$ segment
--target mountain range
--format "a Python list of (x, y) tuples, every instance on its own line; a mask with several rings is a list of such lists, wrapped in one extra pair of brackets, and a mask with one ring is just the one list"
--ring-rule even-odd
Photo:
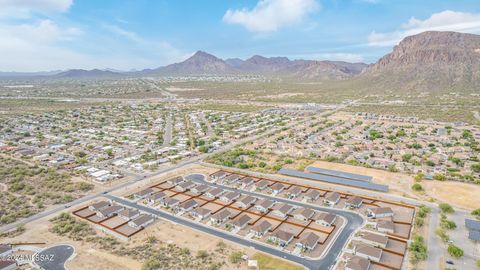
[(245, 60), (236, 58), (223, 60), (215, 56), (202, 51), (198, 51), (194, 55), (182, 62), (169, 65), (151, 70), (139, 72), (140, 74), (155, 75), (225, 75), (248, 74), (289, 77), (304, 79), (344, 79), (352, 77), (359, 74), (367, 65), (363, 63), (351, 63), (336, 61), (293, 60), (291, 60), (286, 57), (271, 57), (269, 58), (258, 55), (253, 56)]
[(478, 89), (480, 85), (480, 35), (451, 32), (439, 32), (429, 31), (404, 38), (391, 52), (379, 59), (376, 63), (369, 65), (362, 63), (351, 63), (339, 61), (293, 60), (286, 57), (267, 57), (256, 55), (244, 60), (237, 58), (233, 58), (224, 60), (203, 51), (199, 51), (184, 61), (153, 69), (148, 69), (140, 71), (120, 72), (111, 69), (99, 70), (84, 70), (78, 69), (58, 72), (26, 73), (0, 73), (0, 77), (37, 76), (60, 78), (116, 77), (125, 76), (173, 76), (196, 75), (260, 75), (289, 78), (303, 80), (344, 80), (353, 79), (365, 82), (370, 86), (380, 89), (384, 87), (412, 90), (431, 90), (435, 88), (448, 89)]

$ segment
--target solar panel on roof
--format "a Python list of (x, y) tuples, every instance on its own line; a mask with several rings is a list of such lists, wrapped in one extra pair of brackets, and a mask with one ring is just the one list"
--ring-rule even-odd
[(325, 175), (332, 176), (349, 179), (351, 180), (364, 181), (369, 182), (373, 181), (371, 176), (356, 174), (345, 172), (320, 168), (311, 166), (308, 166), (306, 170), (312, 173)]
[(468, 229), (473, 230), (480, 231), (480, 221), (468, 219), (465, 219), (465, 225)]
[(470, 230), (469, 233), (469, 239), (472, 240), (476, 241), (480, 241), (480, 231)]
[(322, 181), (330, 183), (345, 185), (355, 187), (384, 192), (388, 192), (389, 188), (387, 185), (384, 185), (367, 182), (362, 181), (358, 181), (342, 178), (331, 176), (304, 172), (288, 169), (283, 168), (279, 170), (280, 175), (281, 174), (296, 177), (304, 178), (313, 180)]

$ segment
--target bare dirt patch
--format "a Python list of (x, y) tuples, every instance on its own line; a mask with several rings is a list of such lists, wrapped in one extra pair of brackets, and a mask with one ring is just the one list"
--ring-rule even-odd
[(436, 199), (450, 204), (458, 207), (470, 210), (476, 209), (480, 204), (480, 186), (478, 185), (452, 181), (441, 182), (437, 181), (422, 181), (421, 185), (422, 184), (426, 190), (427, 194)]

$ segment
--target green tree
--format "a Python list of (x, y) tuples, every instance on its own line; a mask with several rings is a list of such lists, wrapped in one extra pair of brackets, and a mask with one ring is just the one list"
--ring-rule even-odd
[(417, 173), (414, 178), (415, 181), (418, 182), (422, 181), (424, 179), (425, 175), (422, 173)]
[(423, 261), (426, 260), (427, 256), (427, 247), (423, 238), (423, 237), (418, 235), (414, 235), (413, 239), (409, 247), (409, 249), (411, 252), (411, 262), (415, 264), (419, 262), (419, 261)]
[(412, 185), (412, 190), (417, 191), (422, 191), (423, 189), (423, 187), (418, 183), (416, 183)]
[(204, 259), (208, 257), (209, 255), (207, 251), (203, 250), (199, 250), (197, 253), (197, 258)]
[(434, 175), (433, 178), (434, 179), (440, 181), (444, 181), (446, 180), (446, 176), (444, 174), (440, 174), (438, 173)]
[(402, 161), (405, 162), (409, 162), (413, 156), (411, 156), (413, 155), (408, 153), (403, 155), (402, 156)]
[(446, 203), (441, 203), (440, 202), (439, 207), (442, 213), (449, 214), (453, 213), (455, 212), (452, 206)]
[(435, 231), (435, 233), (442, 241), (447, 242), (449, 241), (449, 237), (444, 229), (440, 228), (437, 228)]
[(472, 211), (471, 214), (475, 216), (480, 216), (480, 208), (477, 209)]
[(162, 267), (162, 263), (157, 259), (155, 258), (151, 258), (147, 260), (146, 260), (142, 266), (142, 270), (156, 270), (161, 268)]
[(243, 255), (243, 253), (241, 252), (234, 252), (232, 253), (231, 253), (229, 257), (229, 261), (234, 264), (238, 264), (240, 262), (241, 258)]
[(449, 244), (447, 249), (449, 254), (454, 257), (458, 258), (463, 256), (464, 255), (464, 251), (460, 248), (452, 244)]

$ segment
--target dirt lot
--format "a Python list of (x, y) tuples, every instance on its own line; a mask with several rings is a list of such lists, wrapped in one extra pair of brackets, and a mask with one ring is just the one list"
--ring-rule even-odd
[(381, 184), (389, 185), (391, 193), (402, 195), (414, 198), (427, 200), (431, 197), (437, 200), (448, 203), (457, 207), (463, 208), (469, 210), (477, 209), (480, 204), (480, 197), (476, 194), (480, 194), (480, 185), (469, 184), (460, 182), (450, 181), (441, 182), (439, 181), (429, 181), (425, 180), (421, 182), (421, 184), (425, 190), (424, 194), (412, 192), (411, 187), (414, 182), (412, 177), (408, 175), (400, 173), (393, 173), (386, 171), (343, 164), (321, 161), (317, 161), (311, 165), (313, 166), (328, 169), (338, 170), (353, 173), (368, 175), (373, 177), (373, 182)]
[(436, 199), (450, 204), (457, 207), (466, 209), (471, 210), (478, 208), (480, 205), (480, 185), (469, 184), (465, 183), (450, 181), (443, 182), (435, 181), (422, 181), (422, 186), (427, 190), (427, 194), (432, 197)]

